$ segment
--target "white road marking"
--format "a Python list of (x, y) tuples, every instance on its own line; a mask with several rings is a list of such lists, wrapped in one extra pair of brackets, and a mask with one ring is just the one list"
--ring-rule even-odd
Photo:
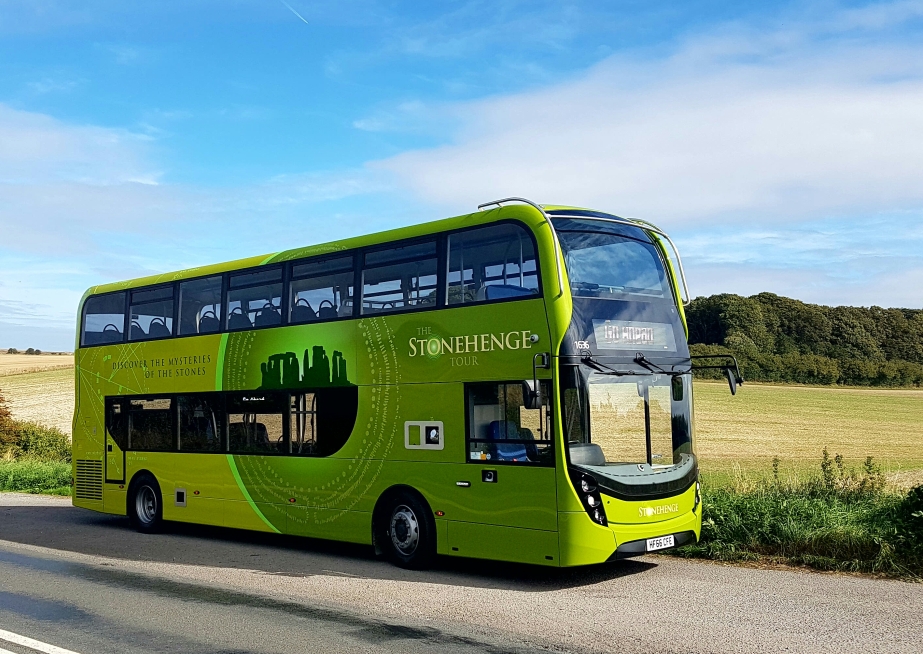
[[(78, 654), (75, 652), (52, 645), (7, 631), (0, 629), (0, 640), (19, 645), (47, 654)], [(15, 654), (4, 649), (0, 649), (0, 654)]]

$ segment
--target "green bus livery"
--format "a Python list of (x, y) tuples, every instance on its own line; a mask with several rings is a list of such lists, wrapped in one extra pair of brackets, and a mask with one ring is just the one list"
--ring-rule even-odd
[(469, 215), (321, 245), (91, 288), (80, 302), (76, 351), (76, 404), (73, 426), (74, 506), (128, 516), (137, 530), (155, 532), (164, 519), (369, 544), (401, 567), (424, 567), (438, 554), (557, 566), (587, 565), (694, 542), (700, 534), (701, 512), (693, 429), (691, 369), (683, 308), (686, 287), (678, 254), (666, 234), (650, 224), (589, 210), (535, 204), (514, 197), (481, 206)]

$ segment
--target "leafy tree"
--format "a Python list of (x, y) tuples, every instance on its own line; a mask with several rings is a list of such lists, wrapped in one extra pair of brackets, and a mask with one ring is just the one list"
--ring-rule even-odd
[[(697, 354), (733, 353), (739, 358), (747, 378), (754, 380), (804, 383), (894, 386), (923, 386), (923, 310), (849, 307), (831, 307), (809, 304), (770, 293), (762, 293), (749, 297), (725, 294), (696, 298), (687, 309), (691, 349)], [(702, 376), (714, 377), (709, 371)]]

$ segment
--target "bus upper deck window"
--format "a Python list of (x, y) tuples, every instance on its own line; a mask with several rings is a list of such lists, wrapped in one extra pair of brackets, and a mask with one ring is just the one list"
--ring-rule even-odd
[(222, 279), (221, 275), (212, 277), (180, 283), (180, 304), (179, 335), (188, 335), (214, 333), (220, 331)]
[(290, 287), (289, 310), (289, 323), (303, 323), (352, 316), (354, 291), (354, 268), (353, 255), (293, 265)]
[(126, 296), (125, 292), (120, 292), (106, 295), (91, 297), (85, 302), (81, 339), (81, 346), (97, 345), (122, 342), (125, 328), (125, 306)]
[(173, 332), (173, 286), (135, 291), (131, 292), (130, 322), (129, 337), (130, 341), (167, 337), (171, 336)]
[(226, 312), (229, 330), (248, 329), (255, 327), (281, 325), (282, 268), (270, 268), (270, 269), (233, 275), (229, 278), (229, 285)]
[(522, 227), (512, 224), (501, 224), (453, 234), (449, 236), (447, 304), (451, 305), (502, 299), (535, 297), (538, 293), (539, 283), (535, 250), (531, 237)]
[(362, 273), (362, 307), (361, 314), (365, 315), (398, 311), (413, 307), (436, 306), (438, 260), (435, 240), (370, 252), (365, 255), (365, 263)]

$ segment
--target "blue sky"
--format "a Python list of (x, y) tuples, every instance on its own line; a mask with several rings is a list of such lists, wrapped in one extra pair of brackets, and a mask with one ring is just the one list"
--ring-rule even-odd
[(616, 2), (309, 2), (298, 0), (147, 2), (0, 1), (0, 346), (72, 350), (76, 305), (84, 289), (94, 284), (277, 250), (468, 212), (481, 202), (508, 195), (596, 208), (653, 221), (670, 231), (683, 254), (693, 294), (774, 292), (825, 304), (923, 307), (923, 2), (844, 3)]

